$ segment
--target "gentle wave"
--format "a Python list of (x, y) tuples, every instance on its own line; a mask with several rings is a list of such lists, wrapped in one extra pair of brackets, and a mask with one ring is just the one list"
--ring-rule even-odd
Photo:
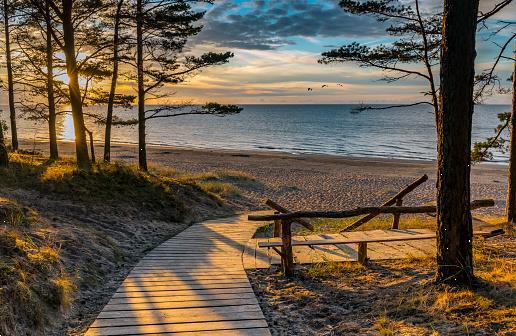
[[(433, 113), (425, 106), (382, 110), (369, 110), (356, 114), (350, 112), (355, 105), (243, 105), (244, 110), (241, 114), (223, 118), (210, 116), (188, 116), (150, 121), (148, 125), (147, 143), (155, 145), (205, 149), (250, 150), (296, 153), (309, 153), (339, 155), (426, 160), (434, 160), (436, 156), (436, 138)], [(493, 130), (498, 123), (497, 114), (509, 110), (509, 106), (499, 105), (480, 105), (475, 108), (473, 131), (473, 141), (479, 141), (493, 135)], [(19, 137), (29, 140), (47, 140), (47, 127), (44, 122), (36, 122), (25, 120), (19, 120)], [(137, 129), (133, 127), (115, 127), (113, 131), (113, 143), (137, 144)], [(60, 117), (58, 124), (59, 140), (73, 140), (73, 125), (70, 114)], [(88, 122), (88, 127), (94, 131), (95, 140), (99, 142), (103, 141), (103, 126)], [(137, 109), (128, 110), (117, 110), (116, 114), (123, 118), (135, 118)], [(507, 154), (496, 152), (492, 161), (502, 163), (507, 161)], [(104, 113), (105, 107), (92, 107), (90, 112)], [(2, 118), (7, 119), (5, 113)]]

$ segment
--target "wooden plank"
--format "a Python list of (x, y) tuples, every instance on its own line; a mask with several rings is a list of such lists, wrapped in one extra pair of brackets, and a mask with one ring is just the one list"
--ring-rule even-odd
[(162, 333), (158, 334), (152, 333), (145, 334), (145, 336), (160, 336), (164, 335), (185, 336), (271, 336), (268, 328), (262, 328), (243, 329), (221, 330), (208, 331), (192, 332), (194, 331), (186, 332)]
[[(400, 235), (394, 235), (387, 237), (374, 237), (359, 239), (326, 239), (307, 241), (301, 241), (297, 240), (292, 242), (293, 247), (294, 246), (326, 245), (345, 244), (359, 243), (400, 241), (407, 240), (432, 239), (437, 236), (433, 233), (428, 234), (418, 234), (402, 236)], [(259, 247), (280, 247), (282, 243), (274, 242), (259, 243)]]
[[(244, 269), (244, 258), (249, 262), (256, 264), (256, 240), (248, 244), (258, 224), (239, 219), (211, 221), (209, 225), (205, 224), (195, 225), (148, 253), (134, 268), (115, 293), (88, 331), (85, 335), (163, 335), (170, 334), (179, 335), (248, 335), (271, 336), (265, 320)], [(245, 251), (250, 251), (251, 255), (243, 256)]]
[(91, 327), (94, 328), (100, 328), (126, 326), (137, 326), (157, 324), (166, 323), (168, 320), (173, 319), (175, 323), (194, 323), (198, 322), (205, 323), (223, 321), (227, 321), (258, 320), (262, 319), (263, 315), (261, 311), (235, 311), (227, 313), (218, 312), (214, 313), (203, 312), (200, 314), (195, 314), (190, 311), (180, 314), (169, 314), (169, 312), (173, 312), (175, 310), (162, 310), (157, 313), (152, 311), (145, 311), (146, 313), (151, 312), (151, 314), (136, 314), (136, 316), (130, 317), (122, 317), (102, 319), (97, 319)]
[(228, 271), (224, 272), (224, 270), (216, 269), (209, 272), (208, 270), (207, 272), (192, 270), (185, 272), (159, 272), (161, 271), (153, 272), (142, 273), (134, 272), (130, 273), (127, 278), (153, 278), (157, 277), (168, 278), (172, 277), (173, 278), (195, 277), (202, 276), (214, 277), (219, 276), (247, 276), (243, 269), (241, 269), (234, 271)]
[(207, 294), (236, 293), (248, 293), (252, 292), (252, 287), (244, 287), (242, 288), (217, 288), (205, 289), (187, 290), (183, 290), (175, 291), (172, 293), (169, 291), (163, 291), (141, 292), (134, 292), (114, 293), (112, 298), (125, 298), (148, 297), (169, 297), (173, 294), (175, 296), (182, 296), (203, 295)]
[[(191, 267), (187, 264), (170, 264), (168, 265), (164, 264), (162, 265), (136, 266), (132, 270), (143, 273), (147, 271), (149, 272), (156, 271), (186, 271), (190, 270), (199, 271), (207, 271), (214, 270), (214, 266), (210, 264), (198, 265), (194, 268)], [(228, 266), (223, 269), (230, 271), (243, 270), (243, 266), (233, 265)]]
[(144, 325), (138, 326), (126, 326), (103, 328), (90, 328), (84, 336), (97, 335), (107, 336), (126, 335), (138, 335), (152, 333), (159, 333), (157, 334), (196, 331), (203, 331), (224, 330), (239, 329), (262, 328), (267, 328), (267, 322), (263, 319), (259, 319), (257, 320), (227, 321), (215, 322), (188, 323)]
[(176, 295), (160, 296), (148, 296), (132, 298), (112, 298), (109, 302), (109, 304), (123, 304), (128, 305), (136, 303), (144, 303), (167, 302), (174, 302), (206, 300), (222, 300), (245, 299), (251, 299), (255, 297), (253, 290), (248, 290), (247, 292), (239, 293), (234, 293), (204, 294), (186, 295), (180, 296)]
[[(312, 248), (308, 246), (293, 246), (293, 250), (295, 262), (298, 264), (306, 264), (322, 262), (326, 261), (321, 254), (317, 253), (317, 251)], [(306, 240), (305, 236), (301, 237)], [(297, 237), (297, 239), (302, 239), (298, 237)]]
[[(322, 246), (313, 246), (313, 248), (317, 253), (321, 254), (323, 259), (326, 260), (339, 262), (340, 261), (347, 261), (356, 260), (356, 258), (351, 258), (349, 254), (344, 251), (340, 248), (334, 245), (324, 245)], [(319, 235), (312, 235), (306, 236), (306, 240), (327, 239), (332, 239), (323, 234)]]
[(192, 289), (202, 289), (225, 288), (246, 288), (251, 286), (247, 280), (245, 281), (236, 282), (218, 283), (206, 283), (174, 284), (168, 284), (164, 285), (156, 284), (151, 284), (148, 286), (126, 286), (122, 284), (117, 291), (117, 293), (133, 292), (154, 291), (172, 291)]
[(213, 273), (181, 274), (163, 274), (159, 273), (156, 275), (151, 274), (146, 276), (141, 277), (132, 275), (127, 277), (126, 280), (139, 281), (181, 281), (204, 280), (227, 279), (247, 279), (246, 273), (242, 269), (242, 271), (232, 273), (228, 272), (229, 273), (221, 272)]
[(103, 311), (118, 311), (157, 310), (187, 308), (218, 307), (229, 306), (257, 305), (258, 301), (254, 298), (251, 299), (247, 298), (245, 299), (223, 300), (208, 300), (186, 301), (181, 301), (142, 303), (133, 303), (129, 305), (123, 304), (108, 304)]
[[(378, 245), (371, 244), (371, 248), (375, 249), (380, 253), (384, 255), (375, 258), (377, 259), (398, 259), (410, 257), (424, 257), (425, 255), (419, 250), (406, 243), (409, 241), (395, 241), (393, 242), (383, 242), (376, 244)], [(376, 237), (389, 237), (395, 235), (413, 234), (415, 231), (403, 230), (374, 230), (370, 231), (363, 231), (364, 233), (366, 232)], [(421, 230), (416, 232), (421, 233)]]

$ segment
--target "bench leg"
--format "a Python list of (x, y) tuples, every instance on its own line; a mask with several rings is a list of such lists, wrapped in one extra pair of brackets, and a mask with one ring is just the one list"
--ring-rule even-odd
[(282, 266), (282, 270), (284, 275), (288, 277), (293, 276), (294, 272), (294, 265), (292, 248), (291, 233), (291, 222), (289, 221), (281, 220), (282, 252), (281, 256)]
[[(398, 229), (399, 227), (400, 218), (400, 214), (394, 214), (393, 222), (392, 227), (392, 229)], [(398, 206), (402, 206), (403, 204), (403, 199), (399, 198), (400, 199), (396, 199), (396, 201), (395, 205)]]
[[(273, 237), (280, 237), (281, 235), (281, 221), (279, 220), (274, 220), (273, 229)], [(275, 214), (279, 214), (279, 212), (275, 212)]]
[(358, 262), (363, 265), (367, 265), (368, 260), (367, 255), (367, 243), (365, 242), (360, 242), (362, 243), (358, 243)]

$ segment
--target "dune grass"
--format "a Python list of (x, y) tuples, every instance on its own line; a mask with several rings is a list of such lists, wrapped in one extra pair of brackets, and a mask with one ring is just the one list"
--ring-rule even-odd
[(12, 153), (9, 168), (0, 170), (0, 236), (0, 335), (43, 335), (49, 325), (63, 320), (64, 311), (74, 315), (78, 309), (73, 300), (98, 291), (113, 274), (120, 271), (115, 267), (130, 268), (131, 258), (153, 247), (192, 221), (216, 215), (228, 215), (234, 211), (226, 199), (239, 197), (241, 188), (258, 184), (253, 178), (237, 171), (222, 171), (199, 174), (190, 174), (163, 167), (152, 167), (149, 172), (139, 171), (136, 166), (120, 163), (94, 163), (88, 171), (77, 169), (74, 160), (66, 158), (54, 161), (34, 153)]
[(51, 161), (39, 155), (12, 153), (10, 167), (0, 171), (0, 184), (8, 187), (32, 189), (42, 192), (46, 195), (66, 197), (69, 201), (92, 202), (113, 205), (122, 204), (153, 213), (163, 218), (178, 221), (184, 220), (189, 214), (188, 200), (192, 198), (198, 200), (202, 198), (208, 203), (212, 202), (221, 206), (225, 199), (241, 196), (241, 187), (246, 187), (258, 183), (252, 178), (241, 172), (227, 170), (197, 174), (190, 174), (159, 166), (152, 166), (149, 172), (142, 172), (133, 165), (118, 163), (94, 163), (89, 171), (79, 170), (76, 166), (74, 160), (65, 158), (55, 161)]
[(37, 213), (33, 210), (6, 199), (0, 198), (0, 220), (4, 225), (0, 226), (0, 333), (7, 335), (23, 334), (26, 329), (38, 330), (48, 323), (47, 319), (49, 311), (55, 311), (67, 308), (70, 304), (73, 281), (65, 272), (60, 256), (59, 245), (49, 239), (47, 226), (39, 221)]
[(151, 168), (151, 172), (165, 176), (176, 182), (196, 185), (203, 190), (207, 192), (224, 198), (229, 197), (237, 197), (242, 195), (242, 189), (255, 188), (261, 187), (261, 183), (251, 176), (243, 172), (226, 169), (211, 172), (193, 173), (183, 172), (166, 167), (153, 165)]

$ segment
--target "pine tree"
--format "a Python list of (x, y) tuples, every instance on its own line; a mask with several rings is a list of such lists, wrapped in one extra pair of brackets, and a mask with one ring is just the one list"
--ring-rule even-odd
[[(370, 67), (383, 70), (386, 74), (383, 79), (390, 83), (411, 77), (423, 79), (428, 84), (428, 89), (424, 94), (427, 99), (415, 103), (395, 105), (381, 108), (405, 107), (419, 105), (427, 105), (431, 106), (437, 119), (438, 109), (438, 89), (436, 85), (433, 70), (439, 63), (441, 16), (437, 13), (424, 14), (420, 11), (419, 0), (415, 0), (415, 9), (396, 0), (373, 0), (364, 2), (351, 0), (342, 0), (339, 5), (347, 12), (357, 15), (366, 15), (374, 17), (380, 22), (390, 22), (391, 24), (386, 30), (387, 34), (397, 39), (392, 44), (369, 47), (356, 42), (322, 53), (322, 58), (318, 61), (323, 64), (349, 62), (353, 62), (362, 67)], [(363, 106), (362, 109), (374, 109), (370, 106)]]
[[(68, 85), (67, 93), (74, 125), (76, 157), (78, 166), (82, 169), (89, 169), (90, 163), (86, 133), (84, 106), (85, 102), (90, 97), (85, 93), (94, 92), (88, 85), (99, 76), (107, 74), (102, 64), (94, 64), (103, 60), (110, 45), (101, 33), (103, 28), (98, 24), (98, 15), (106, 8), (106, 4), (99, 0), (46, 0), (42, 1), (30, 0), (31, 5), (38, 10), (41, 15), (45, 16), (45, 9), (47, 5), (52, 11), (51, 19), (54, 27), (59, 27), (59, 29), (52, 29), (51, 33), (54, 40), (64, 54)], [(81, 88), (80, 81), (81, 74), (86, 77), (86, 87)], [(78, 58), (77, 54), (81, 54), (81, 59)]]
[(50, 7), (47, 2), (44, 7), (43, 15), (36, 9), (32, 7), (27, 7), (19, 18), (20, 22), (16, 40), (20, 55), (18, 60), (13, 67), (16, 72), (23, 75), (18, 77), (15, 83), (19, 88), (21, 100), (17, 103), (22, 106), (23, 116), (31, 120), (45, 120), (48, 124), (50, 160), (55, 160), (59, 158), (57, 139), (57, 116), (62, 113), (57, 111), (59, 106), (68, 102), (66, 84), (62, 81), (55, 78), (63, 75), (64, 63), (54, 55), (58, 50), (52, 36), (53, 26)]
[(4, 49), (6, 61), (7, 83), (8, 98), (10, 117), (11, 147), (14, 151), (18, 150), (19, 146), (18, 140), (16, 115), (15, 98), (14, 81), (12, 61), (12, 44), (11, 40), (12, 34), (12, 28), (11, 21), (13, 16), (15, 16), (18, 5), (19, 7), (19, 2), (15, 0), (2, 0), (2, 4), (1, 8), (4, 30)]
[(0, 120), (0, 168), (4, 168), (8, 167), (9, 163), (9, 157), (7, 149), (5, 144), (4, 131), (4, 124), (2, 120)]
[(214, 103), (210, 103), (200, 107), (189, 104), (173, 104), (169, 102), (157, 108), (151, 109), (146, 108), (146, 101), (166, 97), (159, 91), (163, 86), (180, 83), (205, 68), (226, 63), (234, 56), (231, 52), (219, 53), (209, 52), (199, 56), (183, 56), (183, 49), (189, 38), (197, 34), (203, 28), (194, 24), (203, 17), (204, 12), (197, 12), (192, 9), (192, 4), (197, 1), (178, 0), (160, 1), (158, 6), (153, 0), (136, 0), (135, 6), (134, 19), (136, 31), (136, 39), (128, 40), (136, 51), (136, 55), (132, 64), (136, 69), (136, 79), (138, 90), (138, 119), (126, 123), (137, 123), (139, 138), (139, 168), (147, 171), (146, 136), (146, 121), (151, 119), (171, 117), (189, 114), (209, 114), (221, 116), (241, 112), (240, 108), (233, 105), (222, 105)]
[[(116, 90), (119, 73), (121, 38), (120, 34), (121, 28), (121, 21), (123, 12), (124, 0), (116, 0), (116, 8), (114, 13), (112, 16), (113, 27), (112, 60), (112, 75), (107, 107), (107, 112), (105, 122), (104, 152), (104, 160), (109, 163), (111, 156), (111, 132), (113, 121), (113, 112), (117, 97)], [(128, 99), (132, 102), (135, 99), (132, 97)], [(124, 97), (118, 97), (118, 99), (123, 98)]]
[(475, 39), (477, 23), (478, 0), (466, 1), (445, 0), (444, 5), (440, 80), (441, 84), (440, 97), (440, 109), (438, 117), (438, 150), (437, 237), (437, 274), (436, 278), (438, 282), (461, 286), (470, 284), (473, 279), (472, 234), (472, 223), (470, 207), (470, 166), (474, 76), (475, 46)]

